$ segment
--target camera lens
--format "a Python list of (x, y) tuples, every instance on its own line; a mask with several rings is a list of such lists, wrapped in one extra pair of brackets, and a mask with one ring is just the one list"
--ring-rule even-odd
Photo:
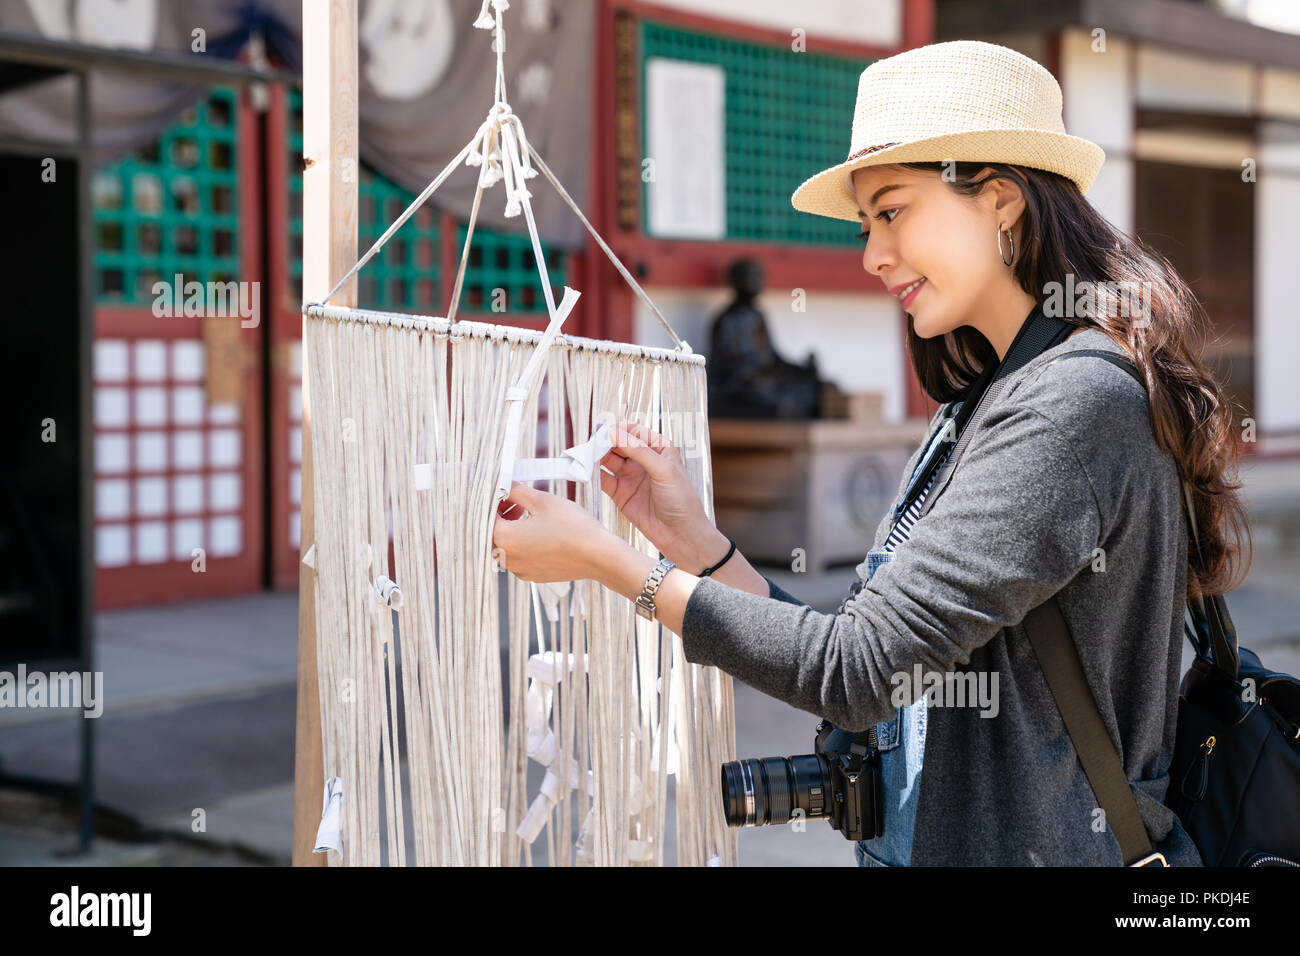
[(821, 755), (811, 754), (791, 757), (752, 758), (725, 763), (721, 768), (721, 782), (724, 815), (729, 826), (756, 826), (785, 824), (797, 815), (805, 819), (825, 818), (828, 814), (828, 798), (831, 780), (829, 762)]

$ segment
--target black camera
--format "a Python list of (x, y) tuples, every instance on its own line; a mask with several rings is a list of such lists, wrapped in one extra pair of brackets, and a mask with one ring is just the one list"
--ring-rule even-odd
[(721, 773), (723, 808), (727, 824), (734, 827), (785, 824), (793, 819), (824, 819), (851, 841), (867, 840), (883, 835), (880, 752), (876, 748), (875, 727), (857, 733), (841, 730), (823, 719), (818, 725), (814, 754), (785, 757), (751, 758), (722, 764)]

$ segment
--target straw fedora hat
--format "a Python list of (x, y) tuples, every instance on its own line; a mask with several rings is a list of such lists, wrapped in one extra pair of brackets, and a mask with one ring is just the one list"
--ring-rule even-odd
[(1052, 74), (1036, 61), (1007, 47), (980, 41), (956, 40), (922, 46), (873, 63), (860, 74), (848, 159), (807, 179), (792, 195), (792, 205), (800, 211), (855, 222), (860, 220), (852, 172), (866, 166), (911, 162), (969, 161), (1007, 163), (1055, 172), (1072, 180), (1085, 195), (1105, 160), (1104, 150), (1091, 141), (1066, 134), (1063, 126), (1061, 89)]

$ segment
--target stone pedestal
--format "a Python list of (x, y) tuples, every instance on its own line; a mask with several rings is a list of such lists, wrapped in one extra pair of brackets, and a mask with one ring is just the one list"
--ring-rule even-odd
[(924, 438), (926, 419), (893, 426), (880, 421), (878, 394), (850, 395), (851, 418), (804, 421), (715, 420), (710, 422), (716, 524), (750, 561), (798, 568), (801, 555), (809, 573), (819, 573), (829, 565), (862, 562), (872, 545), (876, 528), (888, 509), (908, 458)]

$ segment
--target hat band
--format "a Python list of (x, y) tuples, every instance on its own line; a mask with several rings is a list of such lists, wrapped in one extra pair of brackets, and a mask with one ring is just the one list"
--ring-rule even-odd
[[(874, 152), (894, 146), (899, 145), (899, 141), (894, 141), (876, 145), (865, 148), (854, 153), (847, 158), (845, 162), (851, 162), (856, 159)], [(855, 192), (852, 179), (853, 171), (848, 171), (844, 177), (845, 188), (851, 197)]]
[(845, 161), (848, 162), (869, 154), (892, 146), (899, 145), (899, 141), (895, 141), (874, 145), (858, 151), (848, 157)]

